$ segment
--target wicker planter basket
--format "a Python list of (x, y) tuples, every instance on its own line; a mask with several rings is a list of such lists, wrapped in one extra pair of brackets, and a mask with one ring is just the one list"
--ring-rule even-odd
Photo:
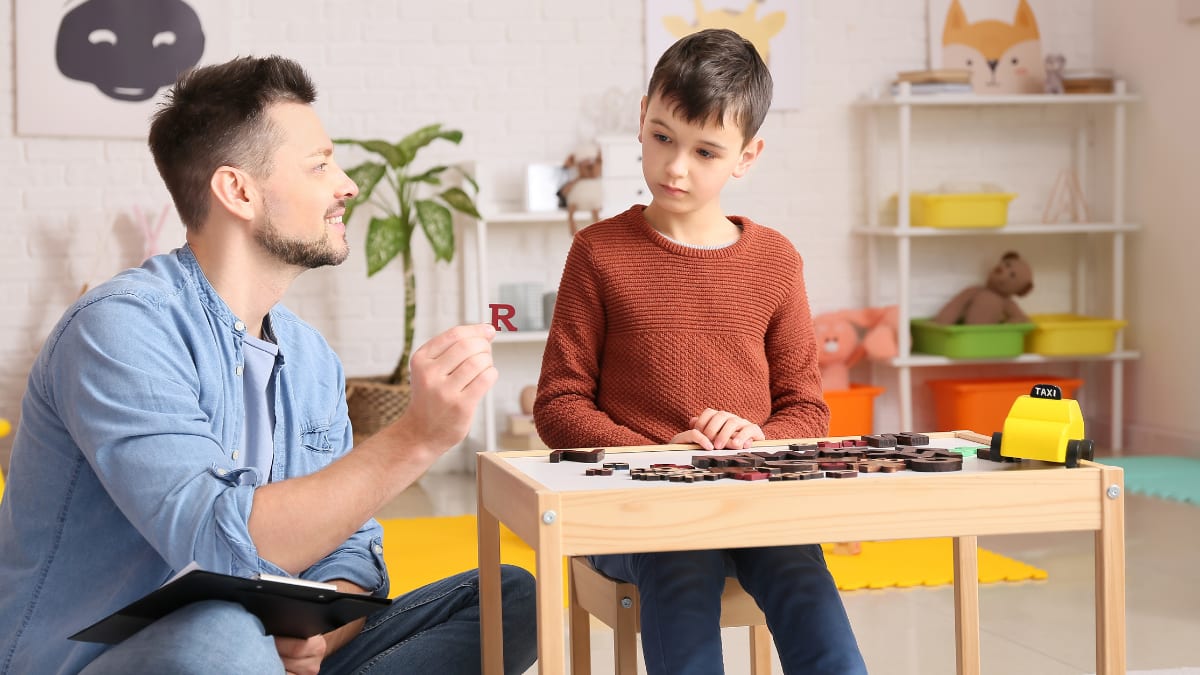
[(387, 376), (346, 379), (348, 411), (356, 444), (369, 437), (385, 426), (399, 418), (409, 403), (411, 396), (411, 388), (409, 384), (397, 385), (387, 383)]

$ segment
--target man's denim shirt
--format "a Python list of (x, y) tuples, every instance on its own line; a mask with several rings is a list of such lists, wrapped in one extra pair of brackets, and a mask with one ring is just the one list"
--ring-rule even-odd
[[(233, 469), (245, 415), (241, 377), (245, 328), (206, 279), (190, 247), (154, 257), (86, 294), (60, 319), (32, 367), (12, 454), (7, 489), (0, 512), (0, 673), (77, 672), (105, 647), (66, 640), (69, 635), (148, 593), (194, 560), (204, 569), (241, 576), (287, 573), (259, 556), (247, 530), (256, 487), (267, 482), (254, 468)], [(341, 363), (321, 335), (279, 304), (270, 313), (270, 324), (280, 349), (276, 367), (273, 482), (322, 470), (352, 446)], [(345, 579), (379, 596), (388, 595), (379, 524), (372, 519), (336, 550), (300, 575), (313, 580)], [(308, 514), (295, 513), (298, 526)]]

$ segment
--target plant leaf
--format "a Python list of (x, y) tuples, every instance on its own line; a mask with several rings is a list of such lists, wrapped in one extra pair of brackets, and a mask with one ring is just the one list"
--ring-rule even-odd
[(356, 145), (371, 152), (379, 155), (385, 159), (390, 166), (395, 167), (407, 165), (412, 159), (411, 155), (405, 156), (394, 146), (386, 141), (375, 139), (368, 140), (348, 139), (344, 138), (342, 139), (337, 139), (333, 142), (340, 144)]
[(461, 140), (463, 132), (456, 130), (443, 130), (441, 123), (429, 125), (415, 131), (399, 141), (394, 146), (397, 152), (409, 158), (405, 165), (412, 161), (418, 150), (426, 146), (435, 140), (440, 138), (458, 144)]
[(455, 243), (452, 216), (448, 208), (432, 200), (416, 200), (415, 205), (419, 221), (431, 245), (437, 260), (448, 262), (453, 258)]
[(456, 167), (460, 175), (472, 186), (475, 193), (478, 194), (479, 190), (479, 186), (473, 176), (460, 168)]
[(404, 249), (408, 247), (410, 237), (405, 234), (403, 224), (398, 216), (393, 215), (385, 218), (373, 217), (370, 222), (366, 240), (366, 256), (368, 277), (372, 276), (383, 268)]
[(349, 222), (351, 214), (356, 207), (369, 199), (375, 187), (385, 174), (386, 168), (383, 164), (369, 161), (347, 170), (347, 174), (359, 188), (359, 194), (346, 202), (346, 211), (343, 217), (344, 222)]
[(439, 195), (449, 206), (458, 211), (476, 218), (481, 218), (471, 197), (459, 187), (453, 187), (446, 190)]
[(440, 174), (450, 167), (443, 165), (434, 167), (419, 175), (413, 176), (409, 179), (413, 182), (420, 182), (432, 185), (441, 185)]

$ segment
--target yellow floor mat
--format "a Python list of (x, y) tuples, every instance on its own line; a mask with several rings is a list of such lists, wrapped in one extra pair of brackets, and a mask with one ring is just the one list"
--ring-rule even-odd
[[(385, 556), (389, 571), (392, 597), (455, 573), (477, 567), (477, 540), (475, 515), (383, 520)], [(828, 564), (839, 588), (845, 590), (944, 585), (952, 583), (952, 540), (947, 538), (879, 542), (863, 542), (858, 555), (834, 555), (829, 544), (824, 547)], [(980, 582), (989, 583), (1047, 578), (1046, 571), (981, 548), (978, 553)], [(501, 535), (501, 561), (534, 571), (535, 563), (533, 551), (516, 535), (502, 526)]]

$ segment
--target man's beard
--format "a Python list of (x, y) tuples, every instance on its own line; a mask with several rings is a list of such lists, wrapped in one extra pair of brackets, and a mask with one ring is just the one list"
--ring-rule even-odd
[(348, 245), (336, 249), (332, 244), (329, 230), (318, 240), (303, 240), (284, 237), (274, 224), (268, 211), (265, 224), (255, 232), (255, 239), (263, 248), (281, 262), (310, 269), (326, 266), (335, 266), (345, 261), (349, 254)]

